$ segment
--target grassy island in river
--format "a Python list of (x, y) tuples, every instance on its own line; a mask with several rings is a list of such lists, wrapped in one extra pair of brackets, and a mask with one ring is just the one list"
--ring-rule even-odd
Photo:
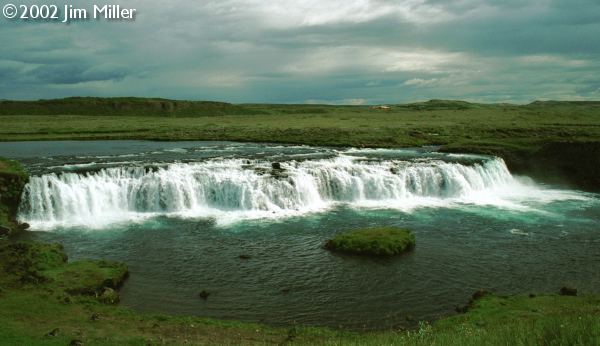
[(411, 231), (389, 227), (379, 227), (381, 228), (360, 229), (338, 235), (328, 241), (325, 245), (327, 249), (340, 252), (357, 255), (378, 256), (390, 256), (399, 255), (414, 248), (415, 244), (415, 238)]

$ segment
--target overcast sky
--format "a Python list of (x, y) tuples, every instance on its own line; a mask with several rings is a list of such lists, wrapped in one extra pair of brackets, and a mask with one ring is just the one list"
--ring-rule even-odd
[[(132, 96), (239, 102), (372, 104), (405, 102), (438, 98), (490, 102), (526, 103), (538, 99), (600, 100), (600, 0), (302, 0), (222, 0), (218, 1), (166, 0), (113, 1), (137, 9), (138, 15), (134, 22), (89, 21), (67, 24), (0, 20), (0, 99), (32, 99), (74, 96)], [(92, 1), (70, 1), (80, 7), (91, 8)]]

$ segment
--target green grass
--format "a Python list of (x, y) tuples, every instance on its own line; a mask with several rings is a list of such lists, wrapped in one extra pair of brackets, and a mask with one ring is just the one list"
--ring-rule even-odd
[(137, 98), (131, 97), (109, 98), (83, 97), (72, 97), (63, 99), (32, 101), (0, 101), (0, 115), (15, 114), (44, 115), (92, 115), (96, 116), (109, 115), (159, 116), (193, 116), (239, 114), (256, 114), (256, 111), (240, 106), (222, 102), (200, 101), (182, 101), (157, 98)]
[[(274, 345), (279, 344), (304, 345), (528, 345), (597, 345), (600, 340), (600, 321), (597, 310), (600, 303), (595, 297), (559, 297), (549, 296), (530, 299), (525, 297), (511, 298), (488, 297), (481, 300), (482, 307), (477, 307), (468, 313), (432, 324), (423, 323), (416, 329), (361, 332), (302, 327), (279, 328), (256, 324), (198, 318), (137, 313), (125, 308), (104, 305), (90, 298), (69, 303), (63, 303), (53, 300), (51, 296), (38, 291), (25, 290), (4, 295), (0, 300), (0, 345), (68, 345), (71, 340), (76, 339), (84, 341), (86, 345), (131, 345), (162, 344), (172, 345), (193, 344), (232, 345)], [(60, 332), (54, 337), (45, 337), (47, 333), (58, 328)], [(535, 314), (531, 310), (548, 312)], [(510, 314), (513, 318), (502, 317)]]
[[(190, 115), (176, 116), (146, 114), (144, 109), (160, 101), (137, 99), (125, 113), (111, 108), (105, 112), (96, 107), (97, 100), (104, 100), (102, 104), (116, 102), (122, 99), (85, 99), (27, 102), (23, 108), (9, 107), (0, 102), (3, 126), (0, 130), (0, 140), (91, 139), (226, 140), (295, 143), (323, 145), (398, 147), (431, 144), (480, 147), (486, 149), (501, 147), (531, 151), (530, 144), (538, 145), (550, 141), (596, 141), (600, 139), (600, 106), (596, 103), (541, 103), (524, 106), (506, 105), (485, 105), (454, 101), (432, 101), (419, 104), (397, 105), (388, 110), (378, 110), (363, 106), (289, 105), (228, 105), (238, 110), (231, 114), (215, 111), (210, 106), (200, 103)], [(38, 115), (38, 107), (51, 115)], [(48, 103), (68, 104), (49, 108)]]
[(490, 154), (503, 157), (511, 169), (518, 174), (529, 174), (539, 179), (558, 178), (549, 183), (564, 181), (580, 188), (600, 191), (600, 177), (598, 165), (581, 166), (583, 162), (597, 161), (597, 156), (600, 151), (600, 102), (537, 102), (527, 105), (491, 104), (477, 104), (460, 101), (433, 100), (426, 102), (392, 106), (389, 110), (374, 109), (367, 106), (233, 104), (128, 98), (107, 99), (91, 98), (72, 98), (70, 99), (28, 102), (0, 101), (0, 141), (124, 139), (170, 140), (220, 140), (336, 146), (375, 147), (408, 147), (428, 145), (440, 145), (444, 151)]
[(16, 161), (15, 160), (11, 160), (0, 157), (0, 175), (7, 175), (23, 177), (23, 178), (27, 177), (27, 173), (23, 167)]
[(326, 243), (325, 247), (330, 250), (351, 254), (359, 255), (380, 256), (392, 256), (401, 254), (415, 247), (415, 238), (411, 231), (389, 227), (381, 227), (379, 228), (363, 229), (357, 230), (347, 233), (337, 235)]
[[(582, 174), (580, 182), (588, 182), (586, 186), (599, 186), (597, 158), (600, 141), (600, 103), (544, 102), (523, 106), (474, 104), (457, 101), (433, 101), (415, 104), (393, 106), (390, 110), (377, 110), (366, 107), (311, 105), (247, 105), (170, 103), (166, 100), (122, 99), (90, 99), (86, 98), (13, 104), (0, 102), (0, 140), (105, 139), (216, 140), (298, 143), (316, 145), (400, 147), (434, 144), (443, 145), (443, 150), (503, 155), (515, 167), (531, 169), (530, 162), (538, 156), (556, 166), (558, 161), (567, 163), (561, 170), (573, 175)], [(467, 313), (446, 318), (433, 323), (421, 323), (419, 328), (361, 332), (294, 326), (279, 328), (256, 324), (188, 317), (137, 313), (124, 307), (104, 304), (115, 300), (105, 298), (106, 288), (118, 287), (127, 276), (124, 264), (102, 261), (67, 262), (61, 245), (37, 244), (16, 244), (0, 239), (0, 345), (66, 345), (76, 338), (87, 345), (206, 344), (232, 345), (247, 344), (349, 345), (600, 345), (600, 298), (593, 296), (579, 297), (547, 296), (506, 298), (488, 295), (471, 303)], [(28, 175), (14, 162), (0, 159), (1, 187), (10, 188), (9, 199), (0, 201), (0, 222), (14, 222), (15, 199)], [(548, 175), (547, 166), (541, 166), (543, 175)], [(56, 336), (44, 336), (57, 328)]]
[(20, 164), (16, 161), (5, 159), (0, 157), (0, 226), (7, 227), (14, 230), (17, 226), (14, 216), (19, 204), (22, 190), (28, 179), (28, 175)]
[(119, 288), (127, 277), (128, 273), (127, 266), (121, 263), (104, 261), (81, 261), (70, 263), (61, 244), (47, 244), (35, 242), (14, 242), (3, 241), (0, 245), (0, 263), (2, 276), (0, 282), (13, 287), (16, 283), (27, 284), (44, 284), (50, 290), (61, 293), (66, 293), (74, 295), (98, 295), (106, 288)]
[[(81, 340), (87, 345), (139, 345), (156, 344), (265, 345), (282, 344), (305, 345), (583, 345), (594, 345), (600, 343), (600, 298), (594, 296), (572, 297), (550, 295), (531, 298), (522, 296), (512, 297), (484, 296), (471, 302), (467, 313), (449, 317), (430, 324), (422, 321), (417, 328), (359, 332), (315, 327), (291, 326), (283, 328), (251, 323), (218, 320), (196, 317), (141, 313), (116, 305), (104, 304), (96, 288), (106, 284), (113, 284), (124, 279), (124, 266), (116, 263), (97, 261), (67, 262), (62, 246), (54, 244), (0, 242), (0, 345), (67, 345), (73, 340)], [(37, 281), (23, 280), (34, 271)], [(87, 287), (91, 290), (72, 290), (73, 287)], [(55, 330), (54, 336), (46, 335)]]

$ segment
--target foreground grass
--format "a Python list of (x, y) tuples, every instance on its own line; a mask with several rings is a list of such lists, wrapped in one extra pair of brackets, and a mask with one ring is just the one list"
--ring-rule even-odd
[(484, 295), (471, 302), (467, 313), (440, 320), (433, 324), (423, 323), (416, 329), (360, 332), (293, 326), (287, 328), (271, 327), (257, 324), (189, 317), (138, 313), (126, 308), (109, 304), (103, 298), (108, 286), (117, 288), (126, 276), (126, 267), (119, 263), (98, 261), (67, 262), (61, 245), (0, 242), (0, 345), (67, 345), (76, 340), (88, 345), (208, 344), (213, 345), (260, 345), (283, 344), (312, 345), (553, 345), (594, 345), (600, 343), (600, 298), (591, 296), (583, 297), (549, 296), (504, 298), (491, 295)]
[(415, 247), (415, 238), (411, 231), (390, 227), (382, 227), (378, 228), (361, 229), (337, 235), (324, 245), (328, 249), (345, 253), (359, 255), (382, 256), (392, 256), (401, 254)]
[[(0, 345), (68, 345), (73, 340), (81, 340), (87, 345), (139, 345), (156, 344), (259, 345), (282, 344), (313, 345), (597, 345), (600, 341), (600, 319), (598, 315), (599, 299), (588, 297), (574, 297), (504, 298), (488, 297), (481, 300), (473, 310), (462, 316), (440, 321), (432, 325), (423, 323), (418, 329), (407, 331), (383, 331), (363, 333), (316, 328), (275, 328), (262, 325), (188, 317), (140, 314), (124, 308), (103, 305), (89, 298), (67, 303), (56, 302), (45, 292), (26, 290), (17, 292), (5, 292), (0, 299)], [(57, 329), (56, 336), (46, 335)]]

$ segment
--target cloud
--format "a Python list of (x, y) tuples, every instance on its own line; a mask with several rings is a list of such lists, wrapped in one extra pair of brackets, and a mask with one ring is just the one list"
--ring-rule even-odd
[(322, 100), (313, 99), (305, 100), (304, 103), (309, 104), (324, 104), (345, 105), (354, 105), (356, 106), (369, 104), (369, 100), (361, 98), (356, 98), (358, 99), (346, 99), (336, 100), (320, 99)]
[(95, 81), (118, 81), (124, 78), (128, 73), (118, 66), (108, 65), (98, 65), (92, 66), (69, 64), (53, 64), (51, 65), (42, 65), (28, 72), (29, 75), (40, 83), (45, 84), (76, 84)]
[(404, 85), (408, 86), (427, 87), (435, 86), (439, 85), (439, 81), (437, 78), (427, 79), (417, 78), (413, 78), (404, 82)]
[(392, 17), (402, 21), (417, 23), (425, 23), (441, 21), (449, 19), (450, 14), (446, 12), (437, 4), (430, 4), (424, 0), (356, 0), (352, 1), (342, 0), (307, 0), (303, 1), (287, 0), (273, 1), (251, 0), (226, 0), (217, 2), (210, 2), (203, 8), (214, 13), (244, 20), (253, 20), (267, 27), (283, 28), (327, 25), (345, 23), (356, 24), (376, 20), (383, 17)]
[[(557, 0), (498, 1), (486, 0), (346, 0), (269, 1), (249, 0), (193, 1), (132, 0), (115, 2), (139, 9), (136, 22), (81, 22), (69, 24), (3, 21), (0, 35), (0, 98), (33, 99), (79, 95), (118, 96), (156, 96), (177, 98), (212, 99), (236, 102), (339, 102), (389, 103), (436, 98), (455, 98), (485, 101), (528, 102), (538, 98), (597, 99), (600, 67), (600, 3), (594, 0), (574, 0), (567, 3)], [(78, 2), (81, 7), (93, 3), (87, 0)]]

